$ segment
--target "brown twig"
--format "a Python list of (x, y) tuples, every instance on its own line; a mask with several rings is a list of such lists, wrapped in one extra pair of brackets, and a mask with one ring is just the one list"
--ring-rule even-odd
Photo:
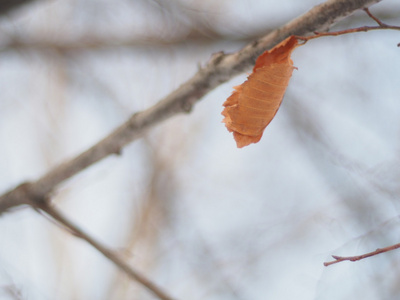
[(344, 261), (349, 261), (353, 262), (357, 261), (373, 256), (383, 253), (387, 252), (400, 248), (400, 243), (383, 248), (379, 248), (374, 251), (364, 254), (356, 256), (343, 257), (341, 256), (332, 255), (332, 257), (336, 260), (328, 262), (324, 262), (324, 266), (328, 266), (337, 263)]
[(112, 251), (103, 245), (88, 234), (71, 221), (59, 211), (55, 208), (51, 206), (46, 202), (42, 201), (38, 201), (36, 204), (36, 209), (44, 212), (60, 225), (60, 226), (65, 228), (67, 231), (84, 240), (91, 245), (108, 259), (112, 262), (122, 271), (132, 279), (138, 282), (145, 287), (157, 297), (162, 300), (172, 300), (174, 299), (170, 296), (158, 286), (127, 264), (118, 254)]
[(329, 36), (336, 36), (353, 33), (362, 32), (366, 32), (374, 30), (390, 29), (393, 30), (400, 30), (400, 26), (393, 26), (385, 25), (384, 27), (380, 26), (365, 26), (349, 29), (339, 31), (329, 32), (322, 32), (324, 33), (318, 32), (313, 32), (316, 34), (312, 36), (303, 37), (305, 36), (296, 36), (297, 38), (306, 42), (310, 40), (322, 37)]
[(386, 27), (387, 25), (382, 22), (370, 12), (368, 8), (367, 7), (363, 9), (371, 19), (373, 19), (378, 25), (382, 27)]
[(305, 43), (310, 40), (326, 36), (336, 36), (353, 33), (361, 32), (365, 32), (373, 30), (391, 29), (392, 30), (400, 30), (400, 26), (396, 26), (388, 25), (382, 22), (376, 17), (371, 14), (368, 8), (364, 8), (363, 10), (376, 22), (377, 22), (379, 26), (365, 26), (354, 28), (337, 31), (331, 32), (313, 32), (316, 34), (312, 36), (297, 36), (297, 38), (304, 41), (304, 43)]

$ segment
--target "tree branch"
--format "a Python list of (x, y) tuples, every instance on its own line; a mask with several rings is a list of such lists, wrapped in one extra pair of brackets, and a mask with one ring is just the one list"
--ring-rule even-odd
[(60, 225), (76, 236), (86, 241), (101, 253), (108, 259), (112, 262), (122, 271), (132, 279), (138, 282), (159, 298), (159, 299), (164, 300), (173, 300), (173, 298), (167, 294), (163, 290), (130, 266), (123, 260), (122, 260), (118, 254), (112, 251), (103, 245), (85, 232), (72, 222), (59, 211), (55, 208), (51, 206), (45, 201), (42, 201), (36, 205), (36, 209), (44, 212), (48, 215)]
[(298, 36), (297, 38), (304, 41), (304, 43), (305, 43), (310, 40), (326, 36), (336, 36), (353, 33), (361, 32), (365, 32), (375, 30), (389, 29), (394, 30), (400, 30), (400, 26), (394, 26), (388, 25), (379, 20), (378, 18), (371, 14), (371, 13), (368, 8), (364, 8), (363, 10), (367, 13), (368, 16), (378, 23), (379, 26), (365, 26), (343, 30), (332, 32), (325, 32), (323, 33), (315, 32), (315, 35), (306, 37), (302, 37)]
[(313, 8), (303, 15), (295, 19), (264, 37), (246, 46), (241, 50), (235, 53), (227, 54), (220, 52), (213, 55), (205, 67), (200, 69), (193, 77), (155, 105), (144, 111), (134, 114), (124, 123), (109, 135), (86, 151), (71, 160), (67, 161), (51, 170), (37, 181), (25, 183), (9, 191), (0, 197), (0, 214), (14, 207), (26, 204), (35, 206), (35, 199), (44, 199), (62, 182), (109, 155), (120, 153), (123, 147), (141, 136), (153, 126), (178, 113), (190, 112), (193, 105), (214, 88), (235, 76), (247, 70), (254, 64), (255, 60), (261, 53), (277, 44), (290, 35), (306, 36), (316, 31), (324, 31), (337, 21), (347, 16), (356, 10), (369, 6), (381, 0), (329, 0)]

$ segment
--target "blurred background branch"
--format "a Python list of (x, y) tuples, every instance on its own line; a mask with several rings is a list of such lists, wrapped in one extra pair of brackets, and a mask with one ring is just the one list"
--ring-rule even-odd
[(0, 16), (6, 14), (15, 9), (19, 8), (19, 7), (30, 3), (34, 1), (32, 0), (4, 0), (0, 2)]

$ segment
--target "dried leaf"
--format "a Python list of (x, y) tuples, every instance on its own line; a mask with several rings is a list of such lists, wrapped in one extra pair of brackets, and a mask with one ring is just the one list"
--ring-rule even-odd
[(290, 58), (291, 52), (299, 45), (295, 36), (290, 36), (272, 49), (259, 56), (253, 69), (253, 73), (248, 78), (242, 85), (234, 87), (236, 89), (223, 105), (225, 108), (221, 114), (225, 117), (223, 121), (230, 132), (233, 132), (234, 138), (239, 149), (252, 143), (256, 143), (261, 139), (263, 132), (266, 127), (274, 117), (280, 106), (294, 68), (292, 60)]

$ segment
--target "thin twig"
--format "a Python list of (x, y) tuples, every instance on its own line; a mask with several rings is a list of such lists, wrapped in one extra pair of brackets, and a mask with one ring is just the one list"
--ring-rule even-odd
[(44, 212), (48, 215), (60, 225), (66, 228), (68, 232), (72, 232), (76, 236), (86, 241), (113, 263), (122, 271), (132, 279), (138, 282), (159, 298), (159, 299), (164, 300), (172, 300), (174, 299), (159, 287), (151, 281), (130, 266), (123, 260), (119, 256), (118, 254), (112, 251), (103, 245), (88, 234), (80, 228), (55, 208), (51, 206), (46, 202), (41, 201), (37, 203), (36, 208)]
[(324, 266), (328, 266), (337, 263), (344, 261), (349, 261), (353, 262), (357, 261), (373, 256), (383, 253), (387, 252), (400, 248), (400, 243), (383, 248), (379, 248), (374, 251), (364, 254), (356, 256), (343, 257), (341, 256), (332, 255), (332, 257), (336, 260), (328, 262), (324, 262)]
[(385, 25), (384, 27), (380, 26), (365, 26), (354, 28), (338, 31), (320, 33), (322, 32), (315, 32), (315, 35), (311, 36), (303, 37), (305, 36), (296, 36), (297, 38), (306, 42), (310, 40), (322, 37), (329, 36), (336, 36), (353, 33), (362, 32), (366, 32), (374, 30), (390, 29), (393, 30), (400, 30), (400, 26), (393, 26)]
[(373, 30), (381, 30), (385, 29), (396, 30), (400, 30), (400, 26), (396, 26), (388, 25), (382, 22), (376, 17), (371, 14), (368, 8), (364, 8), (363, 10), (368, 14), (368, 16), (378, 23), (379, 26), (365, 26), (354, 28), (337, 31), (331, 32), (313, 32), (316, 34), (312, 36), (297, 36), (297, 38), (304, 41), (304, 43), (305, 43), (310, 40), (326, 36), (336, 36), (353, 33), (361, 32), (365, 32)]
[(375, 21), (378, 25), (382, 27), (386, 27), (387, 25), (380, 20), (371, 13), (367, 7), (363, 9), (367, 14), (367, 15)]

